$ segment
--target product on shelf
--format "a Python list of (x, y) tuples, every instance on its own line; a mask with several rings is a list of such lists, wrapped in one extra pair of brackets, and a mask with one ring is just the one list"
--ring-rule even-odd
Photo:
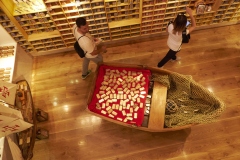
[(14, 46), (0, 46), (0, 58), (4, 58), (7, 57), (15, 55), (14, 54)]
[(4, 68), (0, 68), (0, 80), (8, 82), (10, 81), (10, 79), (12, 72), (11, 74), (12, 70), (11, 71), (12, 68), (11, 67), (8, 67)]
[[(83, 0), (79, 1), (67, 0), (45, 0), (40, 3), (44, 6), (43, 10), (30, 10), (30, 12), (21, 11), (18, 7), (16, 14), (14, 11), (14, 17), (8, 17), (2, 10), (0, 13), (0, 22), (9, 34), (24, 48), (26, 52), (38, 52), (72, 47), (71, 43), (74, 42), (74, 38), (72, 34), (71, 29), (75, 22), (76, 18), (81, 17), (85, 17), (89, 24), (91, 34), (97, 38), (101, 38), (105, 41), (111, 41), (139, 36), (146, 36), (151, 34), (164, 33), (167, 23), (175, 18), (178, 13), (185, 13), (185, 7), (188, 6), (194, 9), (194, 16), (196, 19), (197, 26), (202, 26), (224, 22), (239, 21), (240, 17), (240, 0), (232, 0), (231, 3), (227, 0), (186, 0), (182, 1), (162, 0), (107, 0), (87, 1)], [(44, 43), (44, 39), (53, 41), (56, 46), (48, 46)], [(32, 45), (32, 41), (40, 40), (42, 44), (37, 46)], [(39, 0), (33, 0), (31, 4), (33, 8)], [(135, 30), (131, 27), (135, 25), (139, 25)], [(9, 21), (13, 18), (15, 18), (17, 22)], [(114, 28), (120, 27), (120, 30), (115, 31)], [(52, 40), (56, 37), (59, 37), (58, 41)], [(18, 25), (23, 29), (25, 33), (19, 29)], [(130, 26), (129, 30), (122, 28)], [(23, 9), (24, 10), (30, 6)]]

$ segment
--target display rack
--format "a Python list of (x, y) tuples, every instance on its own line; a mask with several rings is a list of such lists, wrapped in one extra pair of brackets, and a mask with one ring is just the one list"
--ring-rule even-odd
[[(2, 10), (0, 13), (0, 22), (12, 37), (28, 52), (35, 56), (40, 55), (45, 52), (55, 50), (73, 49), (73, 45), (75, 40), (71, 30), (72, 27), (75, 23), (76, 18), (81, 17), (85, 17), (89, 23), (90, 29), (90, 33), (95, 37), (102, 38), (105, 42), (141, 36), (147, 36), (151, 34), (157, 34), (165, 32), (165, 28), (170, 20), (174, 20), (177, 14), (181, 13), (185, 13), (185, 7), (188, 6), (195, 10), (195, 4), (196, 0), (184, 0), (180, 1), (172, 0), (95, 0), (91, 1), (87, 0), (82, 0), (78, 1), (72, 0), (44, 0), (45, 9), (38, 12), (34, 12), (21, 14), (14, 14), (10, 12), (11, 8), (14, 4), (7, 0), (0, 0), (0, 7)], [(194, 11), (194, 15), (198, 27), (205, 26), (210, 26), (215, 24), (219, 24), (223, 22), (238, 22), (240, 18), (240, 0), (205, 0), (205, 4), (211, 8), (205, 10), (203, 14), (196, 14)]]
[(33, 46), (28, 42), (20, 31), (8, 17), (9, 16), (5, 15), (0, 9), (0, 22), (1, 24), (9, 34), (10, 35), (15, 39), (15, 41), (19, 43), (20, 46), (24, 49), (26, 50), (24, 51), (30, 52), (34, 50)]
[(56, 28), (47, 12), (37, 12), (39, 13), (26, 14), (18, 16), (14, 16), (15, 18), (27, 33), (29, 35), (36, 33), (49, 32), (50, 32), (57, 29)]
[(129, 38), (139, 36), (140, 36), (140, 24), (134, 24), (136, 25), (131, 25), (119, 27), (111, 28), (110, 27), (111, 39), (114, 40)]
[(222, 4), (219, 7), (219, 8), (216, 13), (213, 20), (213, 23), (219, 23), (223, 22), (238, 21), (240, 18), (240, 0), (233, 0), (229, 1), (227, 0), (223, 0)]

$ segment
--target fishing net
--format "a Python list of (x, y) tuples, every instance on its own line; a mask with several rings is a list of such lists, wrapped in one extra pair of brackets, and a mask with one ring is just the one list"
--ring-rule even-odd
[(167, 95), (167, 99), (165, 117), (165, 126), (173, 128), (190, 124), (209, 123), (215, 121), (218, 116), (224, 111), (225, 107), (224, 103), (220, 100), (212, 93), (194, 81), (191, 76), (182, 75), (177, 73), (172, 73), (168, 75), (164, 75), (153, 73), (151, 79), (151, 80), (156, 81), (164, 85), (168, 88)]

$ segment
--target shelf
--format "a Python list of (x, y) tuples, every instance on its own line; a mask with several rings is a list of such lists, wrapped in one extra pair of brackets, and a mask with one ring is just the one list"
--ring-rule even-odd
[(120, 27), (128, 25), (140, 24), (141, 22), (141, 20), (139, 19), (127, 19), (129, 20), (124, 20), (120, 21), (110, 22), (108, 24), (110, 29), (111, 28)]
[(28, 36), (28, 41), (32, 41), (44, 39), (52, 38), (61, 36), (58, 30), (55, 30), (51, 32), (44, 32), (36, 34), (32, 34)]
[(16, 16), (17, 15), (21, 15), (25, 14), (34, 13), (46, 11), (46, 8), (44, 2), (41, 0), (30, 0), (32, 1), (25, 3), (20, 3), (12, 5), (14, 6), (12, 15)]
[[(51, 50), (55, 50), (59, 47), (64, 48), (70, 48), (74, 40), (71, 30), (72, 27), (75, 23), (76, 18), (81, 17), (85, 17), (89, 24), (91, 34), (95, 37), (99, 37), (104, 39), (104, 41), (113, 41), (117, 39), (121, 39), (130, 38), (134, 36), (143, 36), (149, 34), (155, 34), (165, 32), (166, 25), (170, 20), (174, 20), (178, 13), (185, 13), (185, 7), (190, 6), (195, 11), (194, 7), (196, 0), (184, 0), (180, 1), (174, 0), (105, 0), (81, 1), (79, 6), (71, 0), (44, 0), (45, 10), (41, 11), (12, 16), (6, 9), (11, 9), (10, 5), (13, 5), (7, 0), (3, 3), (0, 2), (1, 7), (8, 4), (8, 7), (4, 7), (3, 11), (0, 14), (0, 22), (3, 26), (22, 47), (27, 51), (33, 51), (35, 56), (37, 52), (42, 52)], [(206, 0), (205, 3), (212, 6), (212, 10), (203, 14), (193, 14), (197, 22), (197, 26), (204, 26), (224, 22), (237, 21), (239, 20), (240, 4), (240, 0)], [(60, 46), (53, 46), (47, 45), (44, 41), (52, 40), (57, 37)], [(120, 32), (112, 30), (120, 26)], [(138, 25), (135, 31), (131, 26)], [(122, 28), (130, 26), (130, 30), (124, 29)], [(39, 41), (37, 47), (33, 42)], [(117, 36), (113, 34), (118, 33)]]

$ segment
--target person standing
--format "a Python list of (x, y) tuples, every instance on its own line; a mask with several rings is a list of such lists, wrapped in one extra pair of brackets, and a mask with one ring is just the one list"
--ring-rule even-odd
[(93, 38), (89, 32), (89, 27), (87, 22), (85, 18), (81, 17), (76, 19), (76, 24), (72, 27), (72, 31), (74, 36), (78, 42), (78, 43), (84, 52), (85, 53), (85, 57), (83, 58), (82, 73), (82, 79), (86, 79), (87, 77), (91, 72), (91, 70), (88, 70), (89, 62), (92, 61), (97, 64), (103, 62), (103, 58), (101, 54), (106, 52), (106, 46), (102, 45), (98, 45), (101, 41), (101, 39), (99, 38)]
[[(157, 66), (159, 67), (163, 67), (169, 60), (178, 60), (181, 58), (176, 56), (177, 52), (179, 52), (181, 48), (182, 40), (182, 31), (184, 31), (186, 27), (187, 21), (187, 17), (183, 14), (178, 14), (173, 23), (169, 24), (167, 28), (166, 29), (166, 33), (167, 31), (169, 35), (168, 36), (167, 44), (169, 48), (169, 50), (168, 52), (163, 59), (159, 62)], [(186, 13), (188, 13), (190, 17), (191, 21), (191, 27), (187, 28), (186, 33), (187, 34), (191, 33), (195, 28), (196, 27), (196, 23), (194, 18), (192, 12), (191, 8), (187, 7), (186, 8)]]

